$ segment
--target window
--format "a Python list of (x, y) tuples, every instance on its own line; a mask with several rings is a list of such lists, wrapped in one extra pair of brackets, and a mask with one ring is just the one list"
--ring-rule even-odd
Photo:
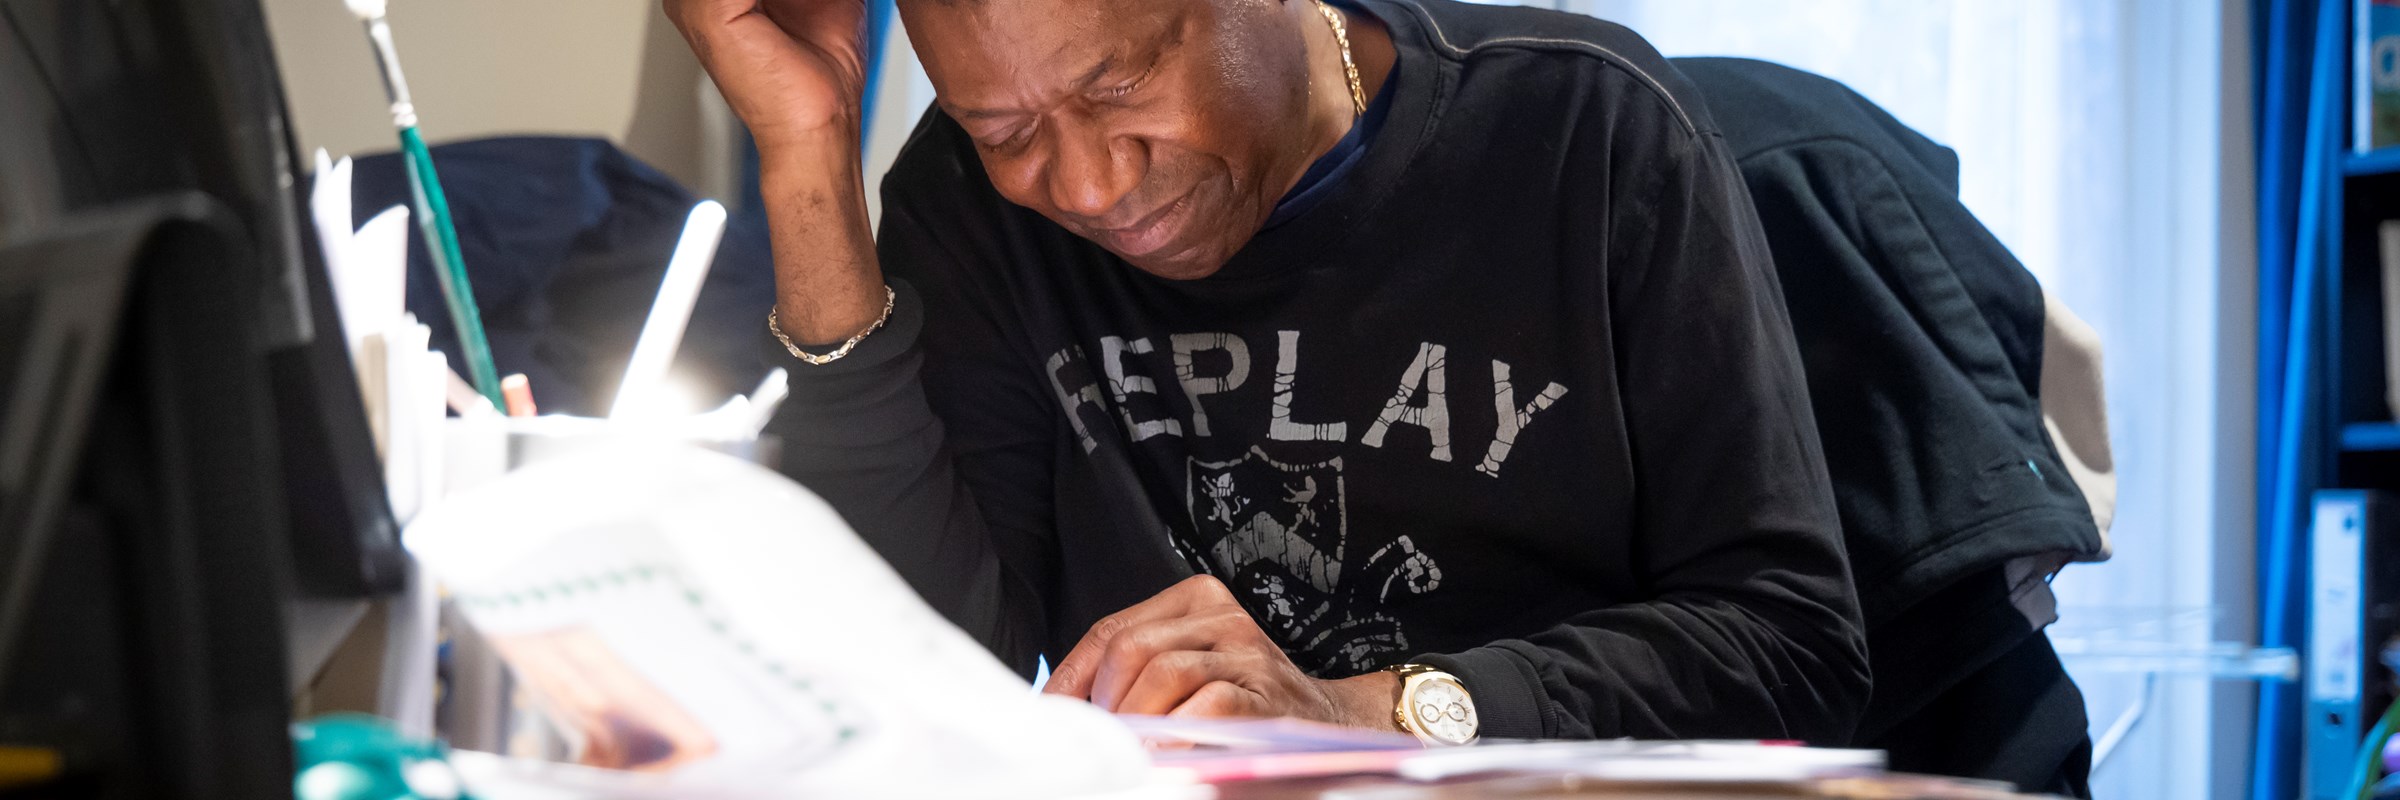
[[(2056, 295), (2098, 329), (2104, 340), (2112, 433), (2120, 483), (2112, 563), (2070, 566), (2056, 582), (2064, 629), (2078, 617), (2152, 620), (2140, 634), (2190, 648), (2215, 640), (2252, 641), (2252, 302), (2246, 4), (2133, 0), (1562, 0), (1556, 6), (1625, 23), (1669, 55), (1737, 55), (1777, 61), (1841, 80), (1961, 156), (1964, 201)], [(2148, 707), (2094, 776), (2094, 793), (2110, 797), (2236, 797), (2244, 790), (2250, 687), (2171, 673), (2146, 690), (2144, 678), (2114, 665), (2068, 660), (2087, 697), (2095, 739), (2138, 703)]]

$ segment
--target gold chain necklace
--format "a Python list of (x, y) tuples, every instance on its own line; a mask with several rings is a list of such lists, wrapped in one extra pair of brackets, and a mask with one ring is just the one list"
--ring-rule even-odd
[(1322, 0), (1317, 0), (1316, 7), (1332, 28), (1339, 44), (1341, 59), (1353, 104), (1354, 116), (1362, 116), (1367, 108), (1359, 73), (1354, 61), (1345, 23), (1341, 14)]

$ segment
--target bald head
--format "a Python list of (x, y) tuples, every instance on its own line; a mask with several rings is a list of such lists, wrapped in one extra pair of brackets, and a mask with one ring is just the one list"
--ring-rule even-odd
[(1348, 122), (1345, 105), (1329, 120), (1312, 63), (1311, 24), (1323, 26), (1309, 0), (902, 0), (900, 8), (914, 47), (939, 95), (939, 105), (971, 135), (988, 174), (1003, 196), (1116, 253), (1140, 269), (1168, 278), (1199, 278), (1215, 272), (1257, 232), (1278, 199)]

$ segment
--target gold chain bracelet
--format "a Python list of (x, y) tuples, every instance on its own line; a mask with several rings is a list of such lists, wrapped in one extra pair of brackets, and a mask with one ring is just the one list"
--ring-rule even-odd
[(770, 331), (794, 357), (809, 364), (823, 366), (849, 355), (857, 345), (871, 334), (885, 325), (893, 314), (897, 293), (887, 284), (886, 289), (886, 301), (880, 317), (866, 328), (850, 338), (833, 351), (821, 356), (805, 352), (781, 330), (776, 309), (771, 309), (768, 318), (768, 324)]

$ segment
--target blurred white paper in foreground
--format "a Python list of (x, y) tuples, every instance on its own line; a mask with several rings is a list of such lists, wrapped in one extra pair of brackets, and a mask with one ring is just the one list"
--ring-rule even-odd
[(966, 635), (933, 612), (819, 499), (772, 471), (716, 453), (668, 444), (607, 445), (525, 468), (445, 501), (408, 528), (407, 544), (577, 743), (581, 761), (624, 771), (518, 768), (488, 771), (495, 780), (544, 784), (588, 797), (1028, 797), (1102, 793), (1139, 788), (1151, 774), (1137, 739), (1109, 716), (1084, 703), (1036, 695)]

